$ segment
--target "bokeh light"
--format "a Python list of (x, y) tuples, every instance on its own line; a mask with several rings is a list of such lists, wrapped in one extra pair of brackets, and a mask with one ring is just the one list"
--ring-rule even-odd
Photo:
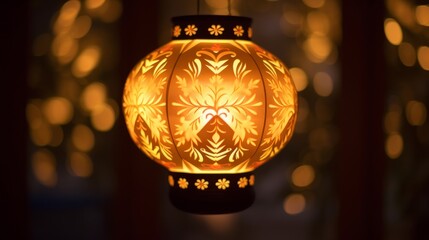
[(398, 45), (402, 42), (403, 36), (401, 27), (397, 21), (391, 18), (387, 18), (384, 22), (384, 30), (387, 40), (393, 45)]
[(306, 165), (297, 166), (299, 167), (295, 168), (291, 175), (292, 181), (293, 184), (298, 187), (306, 187), (310, 185), (314, 181), (315, 177), (315, 171), (313, 167), (305, 164)]
[(301, 194), (294, 193), (289, 195), (288, 195), (284, 201), (283, 206), (284, 211), (288, 214), (291, 215), (295, 215), (299, 214), (303, 212), (306, 206), (306, 201), (305, 197)]

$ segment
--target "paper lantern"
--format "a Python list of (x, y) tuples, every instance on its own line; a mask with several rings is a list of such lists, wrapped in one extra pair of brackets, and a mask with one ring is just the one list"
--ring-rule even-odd
[(172, 204), (183, 211), (202, 214), (226, 213), (241, 211), (251, 206), (254, 201), (254, 187), (255, 181), (254, 170), (278, 154), (292, 138), (297, 114), (297, 93), (289, 72), (282, 61), (266, 50), (251, 41), (252, 31), (250, 18), (238, 16), (202, 15), (173, 17), (172, 40), (149, 54), (136, 64), (130, 73), (126, 81), (123, 94), (123, 109), (128, 130), (137, 147), (153, 160), (168, 169), (169, 196)]

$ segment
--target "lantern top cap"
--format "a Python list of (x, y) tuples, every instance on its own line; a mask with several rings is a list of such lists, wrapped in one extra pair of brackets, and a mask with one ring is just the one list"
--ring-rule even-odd
[(185, 16), (178, 16), (171, 19), (172, 25), (172, 40), (183, 39), (218, 39), (251, 40), (253, 33), (251, 25), (252, 19), (248, 17), (224, 15), (189, 15)]

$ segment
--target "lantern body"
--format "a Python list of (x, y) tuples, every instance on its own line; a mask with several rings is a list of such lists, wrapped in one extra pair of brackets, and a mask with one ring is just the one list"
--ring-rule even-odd
[[(149, 157), (169, 170), (170, 195), (174, 195), (172, 201), (175, 206), (188, 212), (205, 213), (234, 212), (248, 207), (253, 201), (253, 190), (254, 176), (252, 171), (274, 157), (291, 139), (297, 117), (297, 93), (288, 70), (280, 60), (250, 40), (251, 33), (250, 18), (226, 16), (188, 16), (173, 19), (173, 40), (147, 55), (131, 71), (125, 84), (123, 98), (123, 109), (128, 130), (135, 144)], [(240, 195), (250, 199), (243, 205), (230, 198), (240, 199)], [(218, 209), (211, 209), (203, 205), (218, 205)]]

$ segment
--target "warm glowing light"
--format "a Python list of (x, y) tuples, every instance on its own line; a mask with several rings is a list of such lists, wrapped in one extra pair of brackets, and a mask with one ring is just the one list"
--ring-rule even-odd
[(304, 4), (308, 6), (309, 7), (314, 8), (318, 8), (322, 7), (325, 3), (325, 0), (302, 0)]
[(404, 65), (410, 67), (415, 65), (416, 61), (416, 51), (414, 47), (414, 46), (409, 43), (405, 42), (404, 42), (400, 44), (398, 48), (398, 54), (401, 61)]
[(313, 79), (313, 86), (316, 93), (320, 96), (324, 97), (329, 96), (331, 95), (333, 91), (334, 85), (333, 81), (331, 77), (328, 73), (323, 72), (319, 72), (317, 73), (316, 73)]
[(49, 151), (44, 149), (41, 149), (33, 154), (31, 164), (32, 162), (32, 167), (33, 173), (35, 177), (39, 182), (45, 186), (50, 187), (51, 187), (55, 186), (57, 182), (56, 163), (56, 159), (55, 159), (53, 154)]
[(399, 45), (402, 41), (403, 36), (401, 27), (397, 21), (391, 18), (387, 18), (384, 22), (384, 29), (387, 40), (393, 45)]
[(224, 234), (229, 232), (235, 228), (235, 224), (237, 224), (238, 217), (237, 214), (215, 214), (213, 215), (195, 215), (195, 217), (199, 220), (197, 221), (202, 221), (206, 223), (209, 229), (216, 233), (220, 234)]
[(403, 150), (403, 139), (401, 135), (399, 133), (395, 132), (388, 135), (385, 144), (385, 151), (388, 157), (392, 159), (394, 159), (398, 158), (401, 154)]
[(64, 133), (61, 126), (55, 125), (51, 127), (52, 129), (52, 138), (49, 144), (50, 146), (57, 147), (62, 144), (62, 143), (64, 139)]
[[(288, 72), (281, 62), (272, 55), (249, 41), (207, 40), (177, 40), (171, 42), (152, 53), (135, 67), (129, 76), (124, 91), (124, 109), (129, 131), (136, 144), (151, 158), (173, 171), (195, 172), (199, 171), (244, 172), (252, 170), (275, 155), (284, 145), (290, 139), (296, 116), (296, 92)], [(262, 84), (263, 78), (267, 78), (273, 83)], [(167, 81), (168, 76), (173, 76), (172, 81)], [(265, 113), (268, 119), (264, 122), (264, 118)], [(168, 102), (164, 101), (168, 93)], [(270, 92), (264, 94), (264, 89)], [(259, 71), (253, 70), (263, 68)], [(266, 97), (268, 102), (264, 103)]]
[(28, 103), (26, 107), (26, 115), (27, 121), (31, 129), (37, 129), (41, 127), (44, 123), (44, 119), (42, 111), (39, 106), (41, 104), (36, 104), (35, 101)]
[(80, 124), (80, 125), (75, 126), (72, 132), (71, 138), (72, 142), (76, 149), (81, 151), (86, 152), (90, 151), (93, 147), (95, 143), (94, 135), (91, 129), (85, 125)]
[(137, 63), (129, 74), (124, 87), (122, 107), (129, 134), (137, 147), (153, 160), (169, 170), (168, 182), (170, 187), (170, 200), (177, 208), (194, 213), (229, 213), (245, 209), (254, 202), (253, 186), (255, 182), (254, 170), (277, 155), (291, 139), (295, 126), (298, 106), (296, 89), (290, 73), (285, 65), (277, 57), (251, 41), (253, 31), (250, 24), (251, 19), (245, 17), (216, 15), (204, 16), (173, 17), (172, 40), (149, 54)]
[(63, 33), (68, 31), (73, 23), (79, 12), (81, 6), (80, 1), (79, 1), (70, 0), (65, 3), (64, 4), (61, 9), (55, 23), (54, 24), (54, 32), (57, 34)]
[(43, 107), (43, 111), (47, 121), (51, 124), (65, 124), (69, 122), (72, 118), (73, 116), (73, 107), (72, 105), (67, 99), (59, 97), (54, 97), (47, 99)]
[(421, 102), (417, 101), (409, 101), (406, 106), (406, 116), (408, 121), (410, 125), (416, 126), (420, 126), (424, 124), (426, 122), (427, 112), (426, 106)]
[(421, 5), (417, 6), (415, 11), (416, 17), (417, 22), (421, 25), (424, 26), (429, 26), (429, 6), (427, 5)]
[(30, 135), (32, 142), (37, 146), (47, 146), (51, 142), (53, 137), (53, 133), (50, 125), (44, 121), (38, 126), (38, 127), (31, 130)]
[(392, 108), (385, 116), (384, 121), (384, 125), (386, 133), (397, 132), (399, 132), (401, 124), (401, 110), (400, 106), (394, 105), (390, 108)]
[(84, 153), (78, 152), (74, 152), (70, 155), (69, 162), (69, 166), (71, 171), (73, 175), (80, 177), (90, 177), (93, 171), (93, 165), (92, 161), (88, 155)]
[(306, 206), (306, 201), (305, 197), (301, 194), (291, 194), (284, 199), (283, 207), (285, 212), (290, 215), (294, 215), (299, 214), (303, 212)]
[(425, 46), (420, 46), (417, 53), (419, 63), (422, 68), (427, 71), (429, 71), (429, 47)]
[(86, 8), (91, 9), (96, 9), (102, 6), (106, 1), (107, 0), (86, 0), (85, 3)]
[(57, 57), (59, 62), (63, 64), (66, 64), (72, 61), (75, 57), (77, 53), (78, 49), (78, 42), (68, 34), (59, 34), (61, 35), (57, 35), (54, 39), (51, 47), (53, 55)]
[(83, 50), (77, 58), (72, 67), (72, 72), (74, 76), (81, 78), (86, 76), (97, 66), (101, 56), (101, 52), (99, 47), (97, 46), (92, 46)]
[(332, 43), (330, 39), (324, 34), (318, 33), (314, 33), (309, 36), (309, 37), (304, 43), (304, 49), (307, 56), (312, 62), (319, 63), (324, 62), (332, 51)]
[(99, 108), (104, 106), (106, 100), (107, 92), (106, 87), (103, 83), (99, 82), (95, 82), (90, 84), (84, 89), (84, 90), (81, 96), (81, 104), (83, 108), (89, 111), (97, 111)]
[(98, 111), (93, 111), (91, 114), (91, 122), (93, 126), (96, 130), (106, 132), (104, 131), (109, 131), (113, 126), (115, 122), (115, 112), (111, 106), (107, 104), (103, 104), (96, 110)]
[(291, 179), (292, 177), (292, 182), (295, 186), (300, 187), (306, 187), (310, 185), (314, 180), (315, 176), (315, 172), (313, 167), (309, 165), (302, 165), (298, 167), (292, 172)]
[(108, 1), (107, 1), (99, 8), (100, 12), (99, 17), (100, 17), (102, 21), (110, 23), (114, 22), (117, 20), (118, 20), (122, 13), (122, 4), (120, 1), (116, 0), (110, 0)]
[(307, 23), (310, 31), (313, 32), (318, 32), (327, 35), (329, 32), (330, 28), (330, 24), (328, 16), (323, 12), (321, 11), (311, 11), (307, 16)]
[(91, 27), (92, 23), (92, 21), (90, 17), (86, 16), (79, 16), (75, 21), (73, 25), (70, 33), (73, 38), (81, 38), (85, 36), (89, 31)]
[(308, 81), (306, 73), (300, 68), (295, 67), (290, 69), (290, 73), (294, 82), (296, 88), (298, 92), (301, 91), (302, 91), (307, 87), (308, 83)]

